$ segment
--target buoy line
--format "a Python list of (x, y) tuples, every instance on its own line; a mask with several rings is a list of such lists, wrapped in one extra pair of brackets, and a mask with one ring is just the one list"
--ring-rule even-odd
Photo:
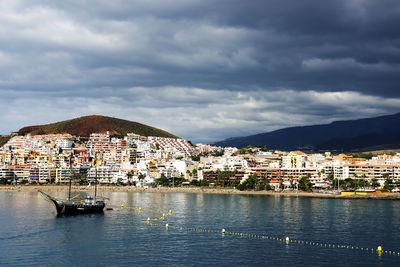
[(153, 223), (150, 221), (145, 221), (144, 223), (150, 226), (155, 227), (178, 230), (183, 231), (211, 233), (219, 233), (223, 235), (223, 236), (228, 235), (241, 237), (253, 239), (263, 239), (270, 240), (278, 242), (285, 244), (313, 246), (316, 247), (330, 249), (341, 249), (354, 250), (361, 251), (367, 253), (375, 253), (379, 256), (385, 255), (400, 256), (400, 252), (389, 250), (383, 250), (381, 245), (376, 248), (360, 247), (359, 246), (345, 245), (332, 243), (316, 242), (296, 239), (292, 239), (288, 237), (283, 238), (274, 236), (260, 235), (248, 233), (234, 232), (227, 231), (226, 229), (219, 230), (205, 229), (189, 227), (176, 226), (168, 224), (161, 224)]
[[(172, 210), (166, 211), (160, 210), (150, 209), (145, 211), (155, 213), (161, 214), (161, 217), (156, 218), (152, 218), (148, 217), (146, 221), (146, 222), (157, 221), (162, 221), (166, 220), (167, 217), (172, 215)], [(123, 204), (119, 205), (121, 206), (112, 205), (108, 205), (111, 207), (123, 209), (133, 210), (139, 212), (137, 213), (141, 213), (142, 212), (142, 208), (140, 207), (127, 206)]]

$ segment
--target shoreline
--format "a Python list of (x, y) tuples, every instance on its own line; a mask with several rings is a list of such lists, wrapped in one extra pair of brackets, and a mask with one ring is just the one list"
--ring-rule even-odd
[[(390, 193), (367, 195), (340, 195), (310, 192), (285, 192), (263, 191), (241, 191), (234, 189), (229, 189), (211, 188), (205, 187), (201, 188), (197, 187), (178, 187), (170, 188), (166, 187), (156, 188), (147, 188), (149, 189), (138, 188), (134, 186), (98, 186), (98, 192), (136, 192), (159, 193), (184, 193), (207, 194), (218, 194), (241, 195), (262, 195), (280, 197), (290, 197), (313, 198), (347, 199), (367, 199), (390, 200), (400, 200), (400, 194), (396, 193)], [(0, 186), (0, 192), (32, 192), (40, 190), (47, 191), (68, 191), (68, 185), (23, 185), (13, 186), (7, 185), (9, 186)], [(71, 187), (73, 191), (77, 191), (88, 192), (93, 191), (93, 187), (75, 185)]]

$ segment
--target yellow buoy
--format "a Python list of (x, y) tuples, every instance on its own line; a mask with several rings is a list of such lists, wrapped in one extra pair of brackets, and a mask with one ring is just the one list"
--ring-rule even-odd
[(380, 246), (378, 246), (377, 250), (378, 254), (380, 252), (382, 252), (382, 247)]

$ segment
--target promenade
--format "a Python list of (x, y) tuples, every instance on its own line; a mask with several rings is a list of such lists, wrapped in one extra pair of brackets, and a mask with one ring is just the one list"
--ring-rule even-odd
[[(208, 194), (223, 194), (246, 195), (265, 195), (279, 197), (325, 198), (340, 199), (367, 199), (390, 200), (400, 200), (400, 193), (391, 193), (367, 195), (341, 195), (324, 193), (310, 192), (296, 192), (286, 191), (282, 192), (268, 191), (242, 191), (234, 189), (213, 188), (207, 187), (170, 187), (150, 188), (146, 189), (133, 186), (98, 186), (97, 188), (98, 192), (136, 192), (159, 193), (185, 193)], [(7, 185), (9, 186), (0, 186), (0, 191), (11, 192), (34, 192), (40, 190), (51, 192), (58, 191), (68, 191), (68, 185), (23, 185), (13, 186)], [(89, 192), (93, 191), (93, 187), (85, 186), (77, 186), (75, 185), (71, 187), (73, 191)]]

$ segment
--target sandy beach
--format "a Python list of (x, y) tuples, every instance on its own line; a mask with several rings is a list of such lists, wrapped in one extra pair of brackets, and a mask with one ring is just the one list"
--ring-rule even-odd
[[(263, 191), (241, 191), (233, 189), (212, 188), (206, 187), (186, 187), (164, 188), (165, 187), (157, 188), (151, 188), (145, 189), (132, 186), (98, 186), (98, 192), (138, 192), (161, 193), (185, 193), (208, 194), (224, 194), (247, 195), (265, 195), (279, 197), (297, 197), (320, 198), (349, 199), (377, 199), (396, 200), (400, 200), (400, 193), (391, 193), (367, 195), (341, 195), (321, 193), (311, 192), (285, 192)], [(61, 191), (68, 191), (68, 185), (19, 185), (17, 186), (0, 186), (0, 191), (12, 192), (13, 191), (29, 192), (41, 190), (48, 192)], [(83, 186), (77, 186), (76, 185), (72, 186), (72, 191), (79, 191), (86, 192), (93, 191), (93, 187)]]

